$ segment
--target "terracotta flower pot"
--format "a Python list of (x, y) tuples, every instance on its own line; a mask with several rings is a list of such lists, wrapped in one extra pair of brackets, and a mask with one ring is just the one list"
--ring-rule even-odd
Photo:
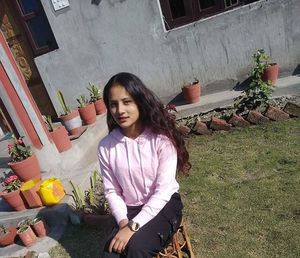
[(60, 116), (61, 121), (64, 126), (69, 133), (69, 134), (74, 135), (79, 134), (82, 130), (82, 122), (78, 110), (75, 110), (69, 114), (64, 116)]
[(57, 128), (53, 130), (55, 131), (51, 132), (50, 133), (50, 134), (55, 144), (57, 149), (60, 153), (69, 149), (72, 147), (71, 142), (69, 138), (68, 133), (64, 126), (60, 126)]
[(25, 246), (31, 246), (37, 239), (37, 238), (35, 234), (30, 226), (28, 226), (24, 231), (21, 229), (18, 230), (17, 233), (21, 240)]
[(3, 246), (7, 246), (13, 244), (17, 233), (16, 233), (17, 231), (15, 227), (12, 226), (8, 228), (8, 232), (5, 234), (0, 236), (0, 245)]
[(44, 221), (40, 218), (35, 218), (32, 222), (31, 224), (34, 230), (34, 231), (38, 237), (44, 237), (48, 234), (49, 230), (48, 226), (45, 221)]
[(31, 208), (35, 208), (43, 206), (42, 201), (38, 193), (41, 183), (41, 181), (37, 179), (33, 179), (35, 180), (30, 180), (24, 183), (21, 188), (21, 193), (29, 207)]
[(8, 164), (15, 174), (18, 176), (20, 180), (24, 182), (34, 178), (41, 179), (40, 167), (37, 159), (35, 155), (33, 155), (22, 161), (16, 162), (12, 162), (8, 163)]
[(96, 114), (99, 115), (105, 113), (106, 109), (106, 107), (103, 99), (102, 98), (94, 102), (95, 107), (96, 111)]
[(277, 81), (278, 77), (279, 69), (279, 67), (277, 63), (271, 63), (269, 67), (265, 69), (263, 75), (262, 74), (262, 79), (265, 81), (271, 81), (272, 85), (275, 85)]
[(20, 189), (10, 192), (3, 192), (1, 193), (1, 197), (14, 209), (17, 211), (25, 210), (26, 209), (25, 206), (23, 199), (21, 197), (20, 193)]
[(95, 123), (96, 119), (96, 112), (95, 108), (94, 103), (91, 103), (86, 106), (82, 108), (79, 108), (79, 110), (80, 116), (84, 123), (84, 124), (89, 125)]
[(182, 88), (183, 95), (185, 100), (188, 104), (199, 102), (201, 93), (201, 89), (200, 84), (199, 82), (194, 82), (193, 84), (189, 85), (184, 85)]

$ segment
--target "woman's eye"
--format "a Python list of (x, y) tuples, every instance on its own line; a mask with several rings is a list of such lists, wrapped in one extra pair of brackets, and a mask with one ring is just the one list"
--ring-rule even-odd
[(116, 104), (114, 103), (110, 103), (109, 106), (111, 108), (115, 108), (116, 106)]
[(127, 100), (123, 102), (125, 103), (123, 104), (127, 105), (131, 103), (131, 101), (129, 100)]

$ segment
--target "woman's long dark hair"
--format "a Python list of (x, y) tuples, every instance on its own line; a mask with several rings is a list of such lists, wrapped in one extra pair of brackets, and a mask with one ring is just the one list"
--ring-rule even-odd
[(123, 86), (136, 103), (139, 110), (141, 123), (146, 127), (150, 129), (153, 133), (162, 134), (168, 137), (173, 143), (177, 151), (177, 155), (178, 159), (177, 164), (177, 170), (183, 174), (187, 174), (191, 166), (189, 162), (189, 155), (186, 148), (183, 136), (176, 128), (176, 122), (174, 118), (164, 107), (164, 106), (157, 96), (149, 89), (144, 84), (138, 77), (133, 74), (122, 72), (113, 76), (104, 87), (103, 96), (105, 104), (108, 110), (107, 115), (107, 124), (110, 132), (115, 128), (120, 126), (115, 121), (109, 111), (109, 94), (111, 87), (118, 85)]

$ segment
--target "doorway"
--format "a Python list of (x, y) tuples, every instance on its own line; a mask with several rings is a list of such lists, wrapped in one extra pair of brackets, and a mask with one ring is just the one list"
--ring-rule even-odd
[[(57, 45), (47, 19), (41, 4), (38, 0), (0, 0), (0, 28), (22, 73), (33, 98), (42, 114), (49, 115), (56, 118), (56, 113), (54, 108), (34, 61), (34, 57), (50, 51), (57, 48)], [(31, 34), (35, 35), (33, 38)]]

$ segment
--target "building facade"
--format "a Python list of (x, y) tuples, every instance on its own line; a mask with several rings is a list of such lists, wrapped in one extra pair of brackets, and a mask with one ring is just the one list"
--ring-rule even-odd
[(123, 71), (131, 72), (137, 75), (165, 102), (170, 101), (180, 93), (182, 85), (197, 78), (203, 86), (202, 91), (205, 94), (234, 88), (237, 84), (249, 76), (252, 63), (251, 56), (257, 49), (262, 48), (272, 56), (273, 61), (279, 63), (281, 74), (293, 74), (300, 62), (300, 0), (213, 0), (179, 0), (175, 1), (163, 0), (93, 0), (89, 1), (69, 0), (52, 1), (28, 0), (0, 0), (1, 53), (1, 83), (0, 120), (1, 132), (12, 131), (27, 136), (30, 143), (39, 149), (53, 145), (41, 118), (41, 114), (56, 116), (62, 111), (57, 98), (57, 91), (61, 89), (67, 101), (75, 109), (77, 105), (75, 100), (82, 94), (88, 95), (87, 87), (89, 82), (103, 86), (113, 74)]

